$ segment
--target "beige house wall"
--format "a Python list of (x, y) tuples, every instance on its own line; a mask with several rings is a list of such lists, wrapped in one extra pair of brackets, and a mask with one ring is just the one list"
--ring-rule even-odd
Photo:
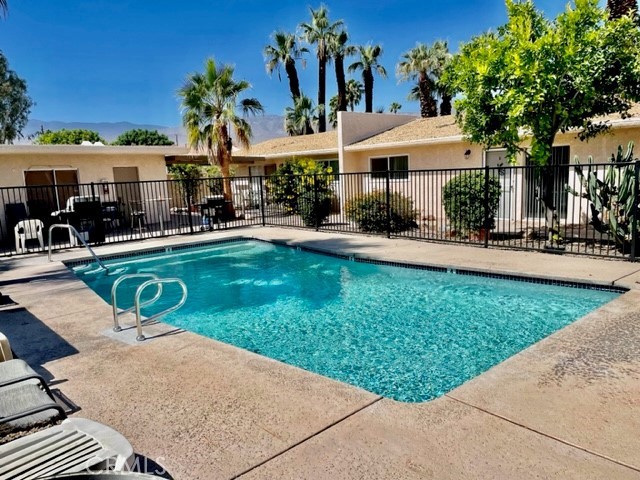
[(25, 185), (24, 172), (28, 170), (38, 170), (54, 168), (77, 169), (79, 182), (86, 183), (105, 181), (113, 182), (113, 167), (138, 167), (139, 176), (140, 180), (162, 180), (166, 178), (165, 154), (129, 154), (125, 155), (84, 153), (71, 155), (63, 153), (13, 153), (3, 154), (0, 150), (0, 168), (2, 172), (0, 176), (0, 187)]
[[(50, 146), (19, 145), (15, 146), (0, 146), (0, 187), (25, 187), (25, 172), (41, 170), (76, 170), (79, 184), (114, 182), (113, 167), (137, 167), (140, 181), (166, 180), (167, 176), (165, 159), (166, 155), (187, 153), (187, 149), (176, 147), (122, 147), (100, 146)], [(13, 203), (29, 204), (25, 188), (9, 188), (0, 191), (0, 232), (4, 235), (12, 236), (14, 232), (8, 232), (5, 211), (6, 204)], [(97, 186), (94, 191), (104, 201), (117, 200), (118, 192), (112, 188), (104, 189)], [(157, 184), (151, 189), (156, 197), (170, 197), (165, 184)], [(144, 200), (141, 192), (135, 199)], [(58, 208), (64, 208), (63, 204)]]

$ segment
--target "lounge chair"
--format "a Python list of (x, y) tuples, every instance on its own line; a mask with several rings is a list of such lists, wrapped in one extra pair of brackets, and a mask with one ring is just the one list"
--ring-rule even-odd
[(0, 446), (0, 479), (28, 479), (47, 478), (58, 475), (100, 470), (121, 471), (132, 468), (134, 461), (134, 454), (132, 446), (120, 433), (102, 424), (82, 418), (73, 418), (64, 420), (61, 424), (21, 438)]
[(45, 391), (50, 398), (52, 396), (48, 386), (42, 377), (35, 372), (25, 361), (18, 359), (11, 359), (6, 361), (0, 362), (0, 387), (3, 387), (20, 383), (26, 383), (38, 385)]
[(65, 418), (66, 414), (63, 408), (55, 402), (51, 395), (41, 389), (39, 385), (27, 381), (0, 387), (0, 428), (3, 432), (30, 428), (35, 425), (50, 422), (58, 418)]

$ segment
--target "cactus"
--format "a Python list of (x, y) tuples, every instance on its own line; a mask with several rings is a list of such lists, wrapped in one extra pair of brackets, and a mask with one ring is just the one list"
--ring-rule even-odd
[[(582, 186), (582, 194), (576, 191), (567, 185), (566, 190), (573, 195), (587, 199), (590, 203), (590, 223), (596, 231), (615, 239), (617, 245), (624, 251), (628, 251), (632, 243), (633, 233), (633, 217), (638, 207), (638, 200), (635, 195), (636, 187), (635, 162), (638, 160), (633, 157), (634, 142), (630, 142), (625, 153), (620, 145), (616, 155), (611, 154), (610, 164), (606, 169), (603, 180), (599, 179), (596, 170), (592, 169), (593, 160), (591, 155), (588, 159), (588, 166), (584, 167), (576, 160), (575, 171), (579, 178)], [(637, 235), (640, 221), (636, 221), (637, 225), (635, 235)]]

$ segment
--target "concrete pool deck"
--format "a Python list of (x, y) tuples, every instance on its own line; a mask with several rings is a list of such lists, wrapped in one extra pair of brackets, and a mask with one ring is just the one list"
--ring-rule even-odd
[(65, 268), (61, 260), (87, 257), (83, 249), (54, 253), (54, 263), (48, 263), (45, 254), (0, 259), (0, 290), (17, 302), (18, 307), (0, 310), (0, 330), (9, 337), (15, 351), (52, 381), (55, 389), (80, 408), (78, 415), (109, 424), (128, 437), (137, 452), (163, 466), (175, 479), (265, 478), (640, 478), (640, 264), (582, 257), (490, 249), (278, 228), (252, 228), (99, 247), (98, 255), (238, 236), (253, 237), (341, 253), (396, 261), (623, 286), (631, 291), (434, 401), (407, 405), (189, 332), (173, 331), (140, 344), (129, 344), (106, 334), (112, 325), (111, 308)]

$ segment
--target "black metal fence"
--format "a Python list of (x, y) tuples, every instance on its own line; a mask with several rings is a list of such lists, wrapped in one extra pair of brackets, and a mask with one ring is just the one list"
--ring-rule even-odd
[[(640, 247), (638, 240), (638, 197), (640, 162), (577, 165), (569, 164), (544, 167), (522, 166), (504, 166), (473, 169), (452, 169), (287, 176), (217, 178), (123, 183), (18, 187), (0, 189), (0, 254), (6, 255), (41, 250), (46, 247), (49, 226), (55, 223), (71, 223), (88, 242), (99, 244), (254, 225), (270, 225), (341, 232), (363, 233), (482, 246), (572, 253), (635, 260)], [(66, 230), (56, 231), (52, 241), (57, 249), (76, 245)]]

